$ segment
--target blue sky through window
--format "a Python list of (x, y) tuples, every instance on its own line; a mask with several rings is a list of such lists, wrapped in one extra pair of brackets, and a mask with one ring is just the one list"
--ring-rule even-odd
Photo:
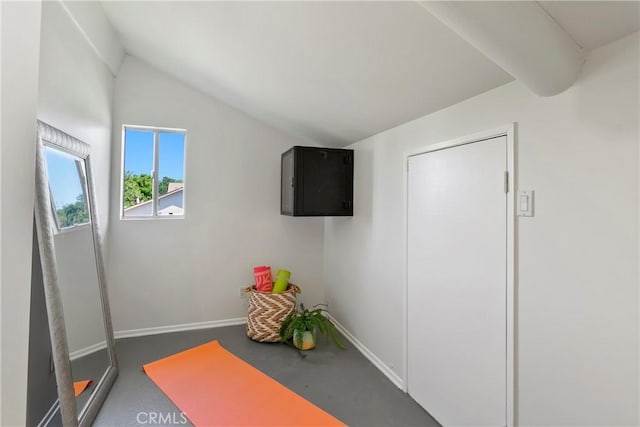
[(45, 147), (45, 155), (49, 184), (57, 210), (68, 204), (75, 203), (78, 196), (83, 194), (81, 183), (75, 162), (76, 159), (72, 156), (49, 147)]
[(169, 133), (159, 132), (159, 164), (158, 177), (160, 180), (165, 176), (179, 180), (183, 180), (184, 176), (184, 134), (178, 133)]
[[(153, 169), (153, 140), (154, 132), (145, 130), (135, 129), (125, 129), (125, 172), (130, 172), (137, 175), (144, 174), (150, 174)], [(159, 132), (159, 162), (158, 179), (160, 180), (165, 176), (179, 180), (184, 180), (184, 143), (185, 135), (181, 133), (169, 132)]]
[(130, 172), (137, 175), (146, 174), (150, 175), (153, 168), (153, 147), (154, 133), (150, 131), (146, 131), (133, 129), (125, 129), (125, 172)]

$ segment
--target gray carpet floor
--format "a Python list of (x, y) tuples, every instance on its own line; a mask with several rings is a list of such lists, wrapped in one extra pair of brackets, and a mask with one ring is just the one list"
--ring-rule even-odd
[[(247, 338), (244, 325), (194, 331), (174, 333), (118, 340), (116, 346), (120, 374), (95, 421), (94, 426), (185, 425), (180, 411), (152, 381), (141, 370), (141, 365), (216, 339), (228, 350), (350, 426), (439, 426), (437, 422), (409, 396), (395, 386), (355, 348), (347, 342), (347, 350), (340, 350), (334, 345), (321, 341), (315, 349), (304, 353), (307, 357), (301, 358), (296, 350), (286, 345), (258, 343)], [(281, 405), (286, 411), (286, 402), (277, 402), (277, 395), (274, 404)], [(247, 411), (251, 410), (250, 402), (247, 402)], [(168, 422), (158, 423), (161, 419)]]

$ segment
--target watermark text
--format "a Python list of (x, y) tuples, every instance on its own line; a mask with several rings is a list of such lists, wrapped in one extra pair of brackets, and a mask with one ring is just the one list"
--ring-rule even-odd
[(145, 425), (182, 425), (187, 424), (188, 421), (185, 413), (183, 412), (178, 413), (174, 412), (165, 412), (145, 411), (141, 411), (136, 416), (136, 420), (138, 424)]

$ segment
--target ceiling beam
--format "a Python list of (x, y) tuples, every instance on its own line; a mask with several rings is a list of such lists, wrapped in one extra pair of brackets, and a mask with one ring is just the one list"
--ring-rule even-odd
[(532, 91), (541, 96), (551, 96), (564, 91), (574, 83), (586, 59), (585, 53), (555, 20), (536, 1), (478, 2), (423, 1), (419, 3), (430, 13)]

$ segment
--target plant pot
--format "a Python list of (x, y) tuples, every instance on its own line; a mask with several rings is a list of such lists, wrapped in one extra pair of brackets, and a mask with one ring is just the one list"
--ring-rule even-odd
[(316, 344), (316, 340), (315, 333), (308, 331), (295, 330), (293, 336), (293, 342), (295, 347), (301, 350), (310, 350), (314, 348)]

